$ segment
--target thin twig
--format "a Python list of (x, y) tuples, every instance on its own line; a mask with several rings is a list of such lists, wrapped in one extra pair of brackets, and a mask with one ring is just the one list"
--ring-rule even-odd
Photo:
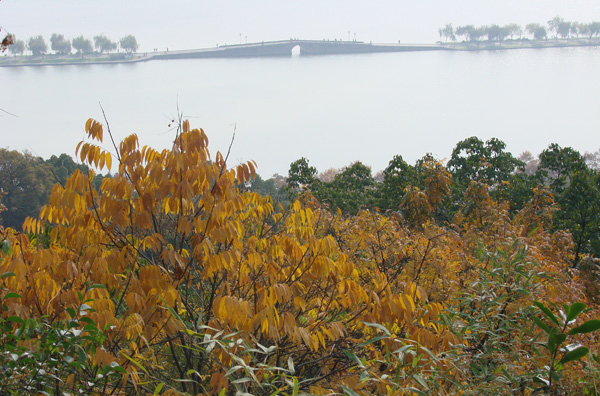
[(183, 115), (179, 108), (179, 104), (177, 100), (177, 121), (176, 134), (175, 138), (173, 142), (173, 146), (171, 147), (175, 148), (176, 143), (177, 145), (178, 138), (182, 132), (183, 130), (182, 126), (183, 120)]
[(19, 118), (18, 116), (5, 110), (1, 108), (0, 107), (0, 111), (9, 115), (13, 116), (17, 118)]
[(229, 146), (228, 149), (227, 154), (225, 158), (225, 163), (227, 163), (235, 138), (236, 131), (237, 127), (237, 123), (234, 123), (234, 128), (231, 141)]
[(119, 150), (115, 142), (112, 134), (110, 128), (105, 112), (100, 102), (99, 103), (100, 107), (106, 124), (109, 135), (116, 152), (117, 158), (119, 161), (120, 162), (121, 162), (120, 153), (119, 155)]

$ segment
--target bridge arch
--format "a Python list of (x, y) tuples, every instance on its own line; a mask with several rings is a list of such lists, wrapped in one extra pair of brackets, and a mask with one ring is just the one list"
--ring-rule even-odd
[(299, 44), (298, 44), (294, 46), (293, 46), (291, 50), (291, 55), (294, 56), (300, 56), (301, 52), (301, 48)]

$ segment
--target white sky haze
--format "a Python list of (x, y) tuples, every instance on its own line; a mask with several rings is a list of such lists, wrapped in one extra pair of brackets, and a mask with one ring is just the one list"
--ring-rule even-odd
[(483, 25), (495, 23), (500, 25), (512, 22), (524, 25), (530, 22), (544, 23), (558, 14), (567, 20), (583, 22), (600, 19), (600, 2), (596, 0), (381, 0), (374, 1), (358, 0), (307, 0), (299, 1), (277, 0), (227, 0), (223, 1), (187, 0), (1, 0), (0, 5), (0, 25), (22, 40), (40, 34), (47, 38), (53, 33), (63, 34), (68, 38), (83, 35), (90, 38), (98, 34), (104, 34), (115, 41), (128, 34), (136, 35), (141, 51), (150, 51), (154, 48), (186, 49), (209, 47), (226, 43), (231, 44), (248, 41), (253, 42), (293, 38), (312, 39), (347, 39), (356, 36), (357, 40), (379, 42), (433, 42), (439, 39), (436, 29), (446, 23)]

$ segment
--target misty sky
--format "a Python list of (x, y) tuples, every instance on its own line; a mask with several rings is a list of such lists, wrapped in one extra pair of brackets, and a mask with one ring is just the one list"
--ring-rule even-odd
[(211, 47), (217, 44), (232, 44), (241, 41), (255, 42), (290, 38), (323, 39), (345, 39), (356, 36), (357, 40), (379, 42), (433, 42), (439, 39), (437, 29), (445, 23), (452, 22), (455, 26), (463, 24), (502, 24), (514, 22), (524, 25), (530, 22), (544, 23), (558, 14), (566, 20), (585, 22), (600, 20), (600, 2), (596, 0), (381, 0), (374, 1), (359, 0), (304, 0), (300, 1), (270, 0), (251, 1), (243, 0), (216, 1), (190, 0), (2, 0), (0, 4), (0, 25), (23, 40), (40, 33), (48, 39), (52, 33), (61, 33), (70, 38), (83, 34), (88, 37), (103, 33), (115, 41), (127, 34), (136, 35), (141, 51), (196, 48)]
[[(180, 106), (195, 126), (207, 128), (213, 148), (227, 149), (233, 125), (238, 125), (233, 161), (256, 159), (262, 176), (286, 172), (290, 162), (305, 155), (321, 170), (343, 166), (358, 159), (381, 171), (394, 154), (402, 153), (410, 162), (428, 152), (447, 159), (453, 144), (469, 136), (499, 137), (515, 155), (528, 149), (537, 154), (552, 141), (582, 151), (596, 151), (600, 145), (597, 110), (600, 81), (595, 68), (598, 63), (596, 48), (539, 51), (517, 51), (449, 56), (438, 53), (364, 57), (347, 63), (347, 59), (260, 59), (162, 62), (90, 67), (10, 68), (0, 69), (4, 83), (0, 96), (0, 108), (18, 116), (0, 115), (1, 147), (31, 151), (45, 158), (65, 151), (72, 156), (75, 143), (83, 137), (82, 126), (88, 117), (103, 119), (97, 102), (105, 106), (118, 139), (130, 133), (143, 131), (142, 140), (155, 148), (168, 147), (172, 137), (165, 133), (168, 121)], [(355, 39), (380, 43), (433, 43), (439, 39), (438, 28), (450, 22), (456, 26), (470, 24), (544, 23), (558, 15), (566, 20), (582, 22), (600, 21), (600, 0), (301, 0), (223, 0), (0, 0), (0, 27), (24, 40), (41, 33), (48, 41), (52, 33), (64, 34), (67, 38), (103, 34), (116, 41), (130, 33), (137, 37), (141, 52), (202, 48), (242, 42), (255, 42), (293, 38), (306, 39)], [(305, 138), (290, 146), (290, 137), (302, 133)], [(382, 131), (376, 137), (363, 131)], [(257, 145), (255, 141), (269, 141), (270, 145)], [(384, 137), (390, 145), (379, 144)]]

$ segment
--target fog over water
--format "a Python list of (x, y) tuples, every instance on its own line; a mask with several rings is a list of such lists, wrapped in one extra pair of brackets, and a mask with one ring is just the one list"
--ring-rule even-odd
[[(19, 68), (0, 68), (0, 108), (18, 116), (0, 115), (1, 147), (30, 150), (44, 157), (64, 152), (73, 155), (87, 118), (103, 119), (98, 103), (102, 103), (117, 139), (136, 132), (142, 143), (158, 148), (168, 147), (174, 136), (168, 121), (180, 111), (191, 120), (192, 126), (205, 128), (213, 151), (226, 151), (235, 125), (238, 130), (229, 163), (256, 159), (260, 175), (286, 174), (290, 163), (303, 156), (321, 171), (360, 160), (380, 171), (398, 153), (411, 163), (428, 152), (447, 159), (457, 141), (476, 134), (483, 139), (499, 137), (515, 155), (527, 149), (536, 154), (553, 141), (586, 152), (600, 149), (600, 48), (569, 48), (465, 53), (437, 52), (252, 59), (174, 60), (133, 64)], [(167, 1), (62, 0), (51, 4), (40, 0), (3, 0), (0, 4), (0, 25), (23, 39), (41, 33), (48, 39), (53, 31), (70, 37), (103, 33), (115, 40), (127, 34), (136, 35), (142, 51), (207, 47), (247, 39), (251, 41), (292, 38), (353, 38), (376, 42), (433, 42), (438, 39), (437, 28), (445, 23), (466, 24), (545, 22), (557, 14), (570, 21), (600, 20), (600, 1), (395, 1), (367, 2), (363, 1), (241, 2)]]

